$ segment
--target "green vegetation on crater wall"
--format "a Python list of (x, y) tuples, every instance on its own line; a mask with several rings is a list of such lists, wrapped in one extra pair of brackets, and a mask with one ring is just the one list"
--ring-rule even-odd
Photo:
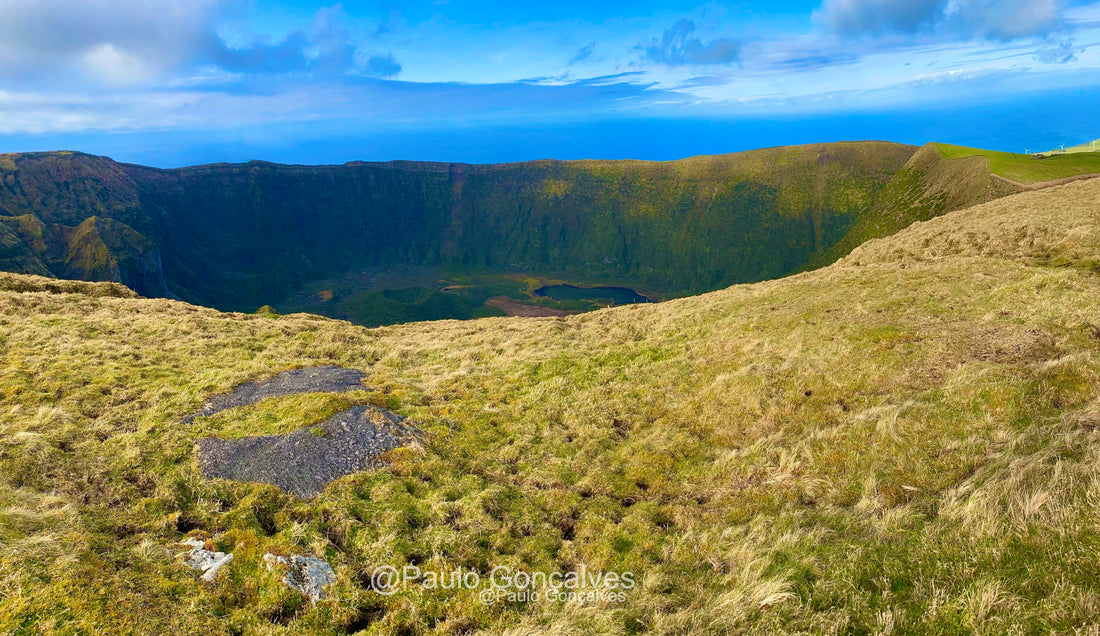
[(926, 144), (909, 159), (881, 192), (877, 204), (862, 213), (844, 237), (836, 242), (824, 253), (812, 260), (806, 268), (816, 268), (832, 263), (866, 241), (886, 237), (918, 221), (926, 221), (952, 211), (1023, 191), (1024, 187), (991, 177), (989, 157), (974, 154), (952, 153), (948, 156), (941, 151), (942, 144)]
[(41, 243), (41, 233), (37, 242), (32, 235), (28, 238), (28, 234), (24, 232), (20, 219), (28, 217), (37, 221), (33, 216), (28, 215), (24, 217), (6, 218), (0, 217), (0, 270), (46, 276), (53, 275), (34, 248), (34, 242)]
[(18, 172), (0, 188), (0, 208), (14, 214), (31, 213), (46, 224), (78, 225), (90, 216), (118, 220), (158, 245), (169, 287), (182, 298), (218, 308), (249, 310), (289, 295), (306, 283), (361, 268), (398, 265), (465, 267), (561, 275), (579, 281), (620, 281), (660, 291), (666, 297), (781, 276), (797, 269), (844, 236), (862, 210), (875, 203), (882, 188), (912, 154), (912, 147), (874, 141), (779, 148), (670, 162), (612, 161), (545, 161), (487, 166), (412, 162), (352, 163), (341, 166), (285, 166), (258, 162), (242, 165), (213, 165), (166, 171), (127, 165), (85, 155), (30, 154), (17, 156)]
[(107, 159), (76, 153), (32, 153), (9, 155), (19, 169), (6, 175), (0, 188), (0, 214), (9, 215), (33, 214), (47, 224), (55, 223), (75, 227), (90, 216), (107, 216), (125, 221), (123, 216), (139, 214), (140, 204), (136, 184), (127, 173), (128, 167)]
[(120, 221), (91, 215), (74, 228), (56, 223), (47, 225), (32, 214), (13, 217), (0, 217), (0, 270), (47, 276), (55, 276), (75, 280), (120, 282), (144, 295), (155, 296), (170, 295), (161, 267), (158, 249), (151, 241)]
[[(1022, 190), (1030, 183), (1100, 172), (1099, 156), (1087, 153), (1041, 158), (931, 143), (915, 153), (912, 147), (874, 141), (776, 148), (668, 162), (620, 161), (540, 161), (493, 166), (417, 162), (351, 163), (341, 166), (288, 166), (258, 162), (156, 170), (76, 153), (4, 155), (18, 169), (0, 174), (0, 268), (10, 271), (96, 280), (119, 280), (146, 295), (170, 295), (221, 309), (244, 310), (290, 298), (308, 283), (362, 270), (405, 266), (505, 273), (520, 272), (589, 284), (618, 284), (655, 290), (666, 298), (776, 277), (830, 263), (869, 239), (890, 235), (909, 224)], [(396, 303), (368, 289), (317, 309), (338, 317), (400, 320), (477, 316), (485, 312), (470, 299), (443, 295), (410, 303)], [(76, 231), (94, 216), (96, 231)]]

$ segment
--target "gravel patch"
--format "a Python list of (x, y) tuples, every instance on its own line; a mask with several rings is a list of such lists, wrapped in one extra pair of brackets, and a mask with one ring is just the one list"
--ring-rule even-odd
[(359, 370), (327, 365), (285, 371), (265, 380), (249, 382), (239, 386), (230, 393), (209, 397), (200, 410), (181, 419), (181, 423), (189, 423), (197, 417), (212, 415), (222, 411), (240, 406), (249, 405), (271, 397), (305, 393), (339, 393), (357, 390), (370, 390), (362, 385), (363, 373)]
[(197, 441), (199, 465), (205, 477), (272, 484), (300, 498), (307, 499), (319, 494), (328, 483), (345, 475), (380, 466), (378, 455), (407, 443), (416, 437), (416, 430), (405, 423), (406, 418), (377, 407), (354, 406), (317, 425), (282, 435), (259, 436), (232, 440), (226, 440), (210, 437)]

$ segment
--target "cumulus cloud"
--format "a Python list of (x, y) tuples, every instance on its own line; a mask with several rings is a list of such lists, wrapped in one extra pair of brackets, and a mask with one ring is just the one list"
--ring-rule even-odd
[(125, 85), (147, 78), (152, 71), (142, 58), (111, 43), (102, 43), (87, 49), (80, 58), (80, 62), (88, 72), (108, 84)]
[(699, 37), (692, 37), (696, 31), (696, 26), (692, 20), (685, 18), (680, 20), (665, 32), (660, 39), (654, 38), (649, 44), (642, 47), (646, 59), (651, 62), (671, 66), (698, 65), (723, 65), (740, 61), (741, 45), (739, 41), (728, 38), (720, 38), (704, 43)]
[(115, 83), (142, 80), (180, 65), (196, 51), (211, 45), (212, 19), (219, 7), (216, 2), (199, 0), (169, 0), (153, 3), (136, 0), (29, 0), (0, 2), (0, 42), (4, 43), (0, 57), (0, 73), (9, 76), (31, 76), (56, 73), (61, 70), (82, 70)]
[(843, 35), (877, 34), (887, 32), (913, 33), (921, 29), (930, 27), (938, 18), (942, 17), (948, 0), (825, 0), (815, 14), (815, 18), (831, 30)]
[[(340, 4), (318, 11), (308, 29), (296, 29), (278, 43), (252, 42), (242, 48), (229, 48), (219, 40), (211, 50), (197, 52), (208, 57), (208, 61), (229, 71), (280, 73), (307, 71), (324, 75), (338, 74), (355, 67), (357, 63), (357, 48), (351, 41), (345, 25), (347, 17)], [(359, 59), (364, 62), (370, 61), (360, 54)]]
[(401, 68), (389, 54), (363, 53), (346, 29), (348, 16), (339, 5), (319, 10), (308, 27), (297, 29), (277, 43), (255, 38), (241, 46), (228, 46), (218, 34), (219, 25), (240, 0), (17, 0), (0, 3), (0, 77), (48, 81), (80, 79), (112, 85), (144, 83), (159, 77), (210, 66), (233, 72), (256, 73), (281, 73), (304, 72), (321, 75), (357, 72), (382, 76), (396, 74)]
[(922, 32), (961, 38), (980, 38), (1004, 41), (1024, 37), (1045, 36), (1058, 31), (1064, 27), (1065, 0), (825, 0), (814, 14), (814, 19), (832, 32), (846, 36), (894, 34), (911, 34)]

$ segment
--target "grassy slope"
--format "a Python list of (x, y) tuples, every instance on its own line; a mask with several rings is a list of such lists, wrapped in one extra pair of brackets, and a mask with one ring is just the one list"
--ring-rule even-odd
[[(1, 277), (0, 340), (5, 361), (0, 386), (0, 631), (146, 633), (465, 633), (471, 630), (562, 633), (896, 632), (981, 633), (1072, 631), (1100, 614), (1100, 266), (1100, 179), (1018, 195), (915, 225), (887, 239), (871, 241), (837, 264), (814, 272), (649, 306), (631, 306), (561, 319), (507, 319), (413, 324), (369, 330), (323, 319), (234, 315), (168, 301), (127, 298), (120, 287), (9, 276)], [(306, 426), (348, 403), (371, 399), (419, 421), (428, 435), (423, 452), (396, 452), (388, 469), (343, 479), (311, 503), (294, 501), (268, 487), (206, 482), (198, 476), (191, 445), (200, 436), (269, 433)], [(362, 587), (374, 567), (407, 563), (444, 571), (505, 565), (541, 570), (633, 570), (642, 582), (622, 606), (535, 604), (482, 607), (473, 592), (408, 591), (384, 598)], [(365, 369), (376, 393), (285, 398), (182, 426), (174, 422), (209, 394), (291, 366), (334, 362)], [(259, 555), (269, 548), (326, 555), (340, 576), (331, 599), (309, 609), (260, 567)], [(215, 585), (205, 586), (163, 552), (194, 527), (237, 556)]]
[(917, 221), (925, 221), (943, 214), (1020, 191), (1004, 181), (991, 179), (989, 162), (982, 157), (975, 156), (945, 157), (938, 149), (938, 144), (927, 144), (914, 154), (889, 182), (874, 205), (860, 214), (849, 231), (826, 252), (811, 260), (806, 269), (813, 269), (835, 262), (868, 240), (891, 235)]
[(938, 143), (934, 145), (946, 158), (956, 158), (980, 156), (988, 159), (990, 168), (993, 173), (1026, 185), (1065, 178), (1085, 174), (1100, 174), (1100, 153), (1084, 152), (1052, 156), (1029, 155), (983, 150)]
[(1041, 154), (1077, 153), (1088, 152), (1097, 152), (1097, 144), (1100, 144), (1100, 139), (1063, 149), (1059, 148), (1049, 150)]
[(805, 269), (813, 269), (835, 262), (869, 239), (888, 236), (918, 221), (925, 221), (952, 211), (1019, 192), (1030, 185), (1083, 175), (1100, 173), (1100, 153), (1083, 153), (1053, 157), (1042, 157), (990, 151), (938, 143), (930, 143), (921, 148), (891, 179), (873, 206), (859, 214), (849, 231), (825, 252), (810, 260)]

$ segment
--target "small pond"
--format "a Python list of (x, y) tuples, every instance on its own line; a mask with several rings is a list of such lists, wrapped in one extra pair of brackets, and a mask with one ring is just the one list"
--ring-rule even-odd
[(542, 287), (534, 291), (535, 295), (549, 297), (555, 300), (597, 300), (610, 301), (615, 305), (652, 302), (649, 298), (630, 288), (609, 286), (589, 287), (581, 287), (565, 284), (556, 284)]

